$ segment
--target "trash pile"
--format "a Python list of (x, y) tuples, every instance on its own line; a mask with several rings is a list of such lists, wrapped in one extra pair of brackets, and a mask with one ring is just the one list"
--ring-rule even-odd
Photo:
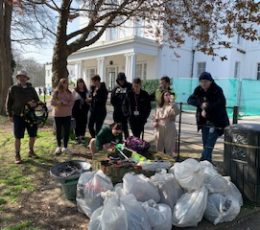
[(150, 178), (141, 174), (127, 173), (123, 178), (123, 183), (113, 187), (112, 180), (100, 170), (95, 172), (87, 172), (82, 174), (78, 182), (77, 193), (77, 203), (79, 211), (85, 213), (90, 219), (89, 230), (171, 230), (172, 226), (185, 227), (195, 227), (204, 218), (214, 224), (217, 224), (234, 220), (239, 213), (243, 202), (240, 192), (232, 182), (218, 174), (213, 165), (207, 161), (199, 162), (193, 159), (188, 159), (180, 163), (176, 163), (169, 171), (163, 170)]

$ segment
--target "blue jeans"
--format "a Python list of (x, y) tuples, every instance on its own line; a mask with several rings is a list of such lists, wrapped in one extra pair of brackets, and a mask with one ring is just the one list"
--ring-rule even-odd
[(212, 152), (214, 148), (216, 142), (219, 136), (219, 135), (215, 127), (209, 124), (206, 124), (206, 125), (202, 127), (202, 131), (203, 149), (201, 159), (202, 160), (207, 160), (211, 162), (212, 160)]

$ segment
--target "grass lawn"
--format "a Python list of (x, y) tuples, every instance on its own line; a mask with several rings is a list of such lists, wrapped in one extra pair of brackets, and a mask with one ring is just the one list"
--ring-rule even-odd
[[(38, 131), (38, 138), (35, 147), (35, 151), (40, 158), (38, 159), (30, 159), (27, 157), (28, 151), (28, 135), (22, 141), (21, 155), (23, 160), (23, 164), (19, 165), (14, 164), (14, 140), (12, 132), (12, 124), (4, 117), (0, 117), (0, 160), (1, 164), (0, 171), (0, 229), (8, 230), (33, 229), (86, 229), (86, 224), (88, 220), (82, 215), (78, 213), (75, 205), (67, 201), (64, 197), (59, 187), (50, 176), (49, 171), (51, 167), (55, 164), (69, 159), (69, 156), (62, 155), (57, 158), (53, 153), (56, 147), (55, 140), (51, 126), (42, 128)], [(78, 154), (72, 159), (86, 159), (86, 148), (75, 146), (72, 142), (70, 148)]]

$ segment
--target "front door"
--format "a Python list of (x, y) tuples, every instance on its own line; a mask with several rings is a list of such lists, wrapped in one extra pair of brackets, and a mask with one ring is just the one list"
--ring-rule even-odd
[(115, 86), (116, 82), (116, 77), (118, 73), (118, 67), (116, 66), (109, 66), (111, 67), (107, 67), (106, 70), (106, 83), (108, 90), (112, 90)]

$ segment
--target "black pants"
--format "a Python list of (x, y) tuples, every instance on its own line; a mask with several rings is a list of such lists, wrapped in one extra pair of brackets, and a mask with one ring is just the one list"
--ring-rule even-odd
[(91, 111), (89, 121), (88, 127), (90, 134), (92, 138), (95, 138), (97, 134), (98, 134), (102, 127), (107, 114), (106, 111)]
[(67, 148), (69, 139), (70, 131), (71, 120), (71, 116), (66, 116), (68, 117), (55, 117), (56, 134), (57, 145), (60, 147), (61, 147), (61, 141), (63, 138), (63, 143), (65, 148)]
[(130, 125), (133, 135), (134, 136), (140, 138), (141, 134), (144, 130), (144, 127), (146, 122), (143, 121), (135, 118), (130, 118), (129, 121)]
[(75, 124), (76, 122), (75, 133), (76, 137), (80, 137), (80, 136), (84, 137), (85, 135), (87, 125), (88, 117), (84, 115), (84, 116), (79, 117), (75, 117)]
[(116, 114), (113, 114), (113, 119), (115, 123), (121, 123), (122, 127), (122, 130), (124, 134), (126, 140), (129, 136), (128, 123), (128, 121), (127, 117), (122, 116), (120, 117), (116, 116)]

